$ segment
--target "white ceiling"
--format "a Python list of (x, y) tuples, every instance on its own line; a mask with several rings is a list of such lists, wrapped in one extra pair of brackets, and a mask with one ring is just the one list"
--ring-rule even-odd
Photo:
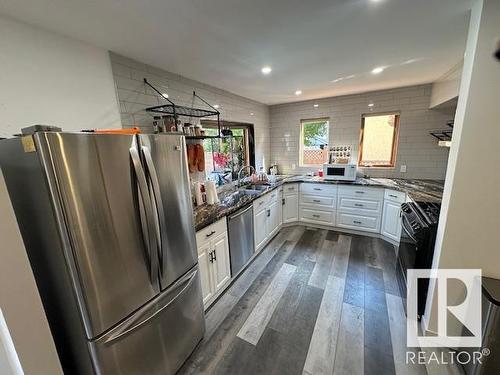
[[(335, 0), (75, 0), (0, 0), (0, 12), (13, 18), (79, 39), (141, 61), (267, 104), (272, 104), (432, 82), (454, 66), (463, 56), (465, 45), (470, 0)], [(274, 69), (269, 76), (263, 76), (259, 70), (268, 63)], [(378, 66), (388, 67), (382, 74), (372, 75), (369, 71)], [(299, 98), (293, 94), (299, 88), (304, 92)], [(330, 81), (344, 77), (352, 77), (334, 83)]]

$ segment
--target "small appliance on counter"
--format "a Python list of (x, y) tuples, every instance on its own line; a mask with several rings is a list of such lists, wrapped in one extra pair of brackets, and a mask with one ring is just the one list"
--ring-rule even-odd
[(352, 181), (356, 181), (357, 169), (356, 164), (343, 164), (334, 163), (330, 164), (323, 164), (323, 178), (327, 180)]

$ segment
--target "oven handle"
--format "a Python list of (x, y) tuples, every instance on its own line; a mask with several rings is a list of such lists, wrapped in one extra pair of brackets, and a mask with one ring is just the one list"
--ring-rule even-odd
[(406, 216), (402, 215), (402, 227), (405, 232), (410, 238), (411, 239), (416, 243), (418, 243), (417, 239), (411, 234), (408, 228), (405, 223), (407, 222)]

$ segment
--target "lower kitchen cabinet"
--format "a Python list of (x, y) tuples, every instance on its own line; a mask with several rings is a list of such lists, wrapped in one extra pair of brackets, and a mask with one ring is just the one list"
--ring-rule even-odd
[(291, 186), (286, 186), (283, 190), (282, 213), (282, 223), (288, 223), (295, 222), (299, 220), (299, 200), (298, 185), (293, 183), (294, 186), (290, 185)]
[(406, 194), (396, 191), (386, 190), (384, 203), (383, 210), (383, 214), (381, 232), (382, 235), (389, 238), (394, 241), (399, 242), (401, 234), (401, 218), (400, 214), (401, 208), (401, 204), (405, 202), (406, 198)]
[(227, 284), (231, 278), (229, 251), (227, 228), (226, 217), (196, 233), (197, 241), (198, 259), (204, 307), (207, 307), (216, 298), (219, 293)]
[(271, 238), (278, 232), (282, 224), (282, 207), (280, 195), (281, 191), (277, 189), (276, 190), (254, 201), (253, 205), (254, 215), (254, 238), (256, 251), (260, 251), (270, 238)]

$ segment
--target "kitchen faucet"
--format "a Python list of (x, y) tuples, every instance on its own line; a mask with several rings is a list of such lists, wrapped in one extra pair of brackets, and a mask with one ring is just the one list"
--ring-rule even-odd
[[(256, 172), (255, 168), (251, 165), (246, 165), (241, 167), (238, 173), (238, 179), (237, 186), (239, 189), (240, 185), (241, 173), (244, 169), (249, 168), (251, 171), (253, 168), (253, 173), (257, 173)], [(251, 174), (250, 175), (251, 177)]]

